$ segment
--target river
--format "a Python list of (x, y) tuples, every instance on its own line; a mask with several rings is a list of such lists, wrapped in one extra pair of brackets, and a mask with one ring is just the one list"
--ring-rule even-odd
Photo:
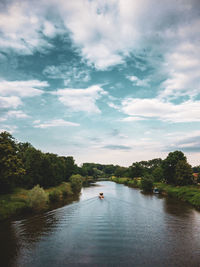
[[(30, 216), (21, 220), (9, 221), (0, 224), (0, 266), (5, 267), (17, 266), (18, 267), (25, 267), (80, 266), (191, 266), (200, 266), (200, 213), (188, 205), (177, 200), (156, 195), (144, 195), (139, 190), (130, 188), (113, 182), (106, 181), (102, 182), (98, 182), (96, 186), (87, 187), (83, 189), (79, 200), (60, 208), (38, 215)], [(105, 199), (101, 200), (97, 197), (100, 191), (104, 192)]]

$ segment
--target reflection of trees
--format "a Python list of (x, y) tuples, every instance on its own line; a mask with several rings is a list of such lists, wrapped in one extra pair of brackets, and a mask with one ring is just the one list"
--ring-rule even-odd
[(164, 198), (164, 203), (163, 208), (164, 206), (164, 211), (169, 214), (172, 215), (179, 217), (184, 217), (182, 218), (188, 217), (192, 213), (193, 209), (187, 204), (182, 201), (178, 200), (174, 198), (173, 198), (168, 197)]
[[(42, 236), (47, 235), (53, 231), (56, 227), (56, 226), (66, 213), (65, 207), (52, 211), (31, 216), (24, 220), (13, 222), (5, 221), (7, 222), (1, 222), (0, 225), (0, 266), (5, 267), (18, 266), (16, 262), (20, 262), (20, 258), (28, 252), (25, 250), (30, 250), (33, 245), (38, 241), (39, 241)], [(75, 200), (78, 200), (78, 197), (69, 200), (65, 200), (62, 205), (67, 204)], [(60, 203), (51, 208), (57, 208), (62, 207)]]
[[(64, 206), (63, 209), (54, 210), (46, 213), (38, 214), (27, 219), (21, 222), (21, 224), (17, 227), (20, 227), (20, 235), (19, 237), (26, 243), (34, 243), (38, 241), (42, 236), (52, 232), (52, 229), (55, 228), (55, 227), (65, 214), (64, 210)], [(61, 205), (61, 203), (55, 204), (52, 208), (56, 209), (62, 207), (65, 203), (65, 205), (79, 199), (79, 197), (74, 197), (69, 200), (70, 199), (66, 199)]]
[(15, 230), (11, 222), (3, 222), (1, 223), (0, 224), (0, 256), (1, 254), (0, 261), (0, 265), (6, 267), (13, 266), (16, 261), (18, 254), (20, 246), (18, 240), (16, 236)]

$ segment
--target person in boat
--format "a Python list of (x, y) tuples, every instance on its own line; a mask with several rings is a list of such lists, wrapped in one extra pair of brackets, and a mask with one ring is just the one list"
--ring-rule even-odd
[(99, 198), (104, 198), (104, 197), (103, 193), (99, 193)]

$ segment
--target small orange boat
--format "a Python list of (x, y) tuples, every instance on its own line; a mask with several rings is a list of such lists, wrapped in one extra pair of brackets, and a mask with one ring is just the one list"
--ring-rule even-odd
[(104, 197), (103, 193), (99, 193), (99, 198), (101, 199), (105, 198)]

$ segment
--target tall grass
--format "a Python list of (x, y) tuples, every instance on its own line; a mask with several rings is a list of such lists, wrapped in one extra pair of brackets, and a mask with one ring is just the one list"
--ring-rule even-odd
[(63, 182), (63, 183), (56, 187), (54, 187), (44, 190), (41, 188), (36, 188), (31, 190), (27, 190), (20, 188), (16, 188), (14, 192), (11, 194), (4, 195), (0, 195), (0, 220), (4, 220), (16, 215), (24, 213), (24, 212), (38, 211), (49, 208), (51, 203), (57, 202), (64, 199), (75, 195), (72, 190), (70, 183)]
[(162, 192), (166, 193), (167, 195), (172, 197), (176, 197), (181, 200), (189, 203), (199, 209), (200, 209), (200, 188), (197, 186), (177, 186), (169, 185), (162, 183), (155, 183), (156, 187)]

